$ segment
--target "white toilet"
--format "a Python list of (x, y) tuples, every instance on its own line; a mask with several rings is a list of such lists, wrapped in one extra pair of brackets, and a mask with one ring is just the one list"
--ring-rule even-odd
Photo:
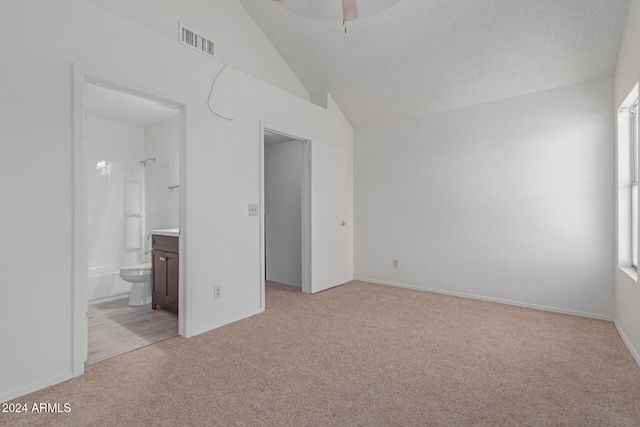
[(152, 281), (151, 265), (150, 261), (145, 263), (139, 264), (126, 267), (121, 269), (119, 274), (122, 279), (133, 284), (129, 301), (129, 306), (138, 306), (150, 304), (152, 300), (151, 289), (151, 279)]

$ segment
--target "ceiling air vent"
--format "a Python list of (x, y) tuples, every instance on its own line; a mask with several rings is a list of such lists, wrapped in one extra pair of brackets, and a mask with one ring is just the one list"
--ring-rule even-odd
[(214, 42), (211, 41), (181, 25), (180, 26), (180, 42), (185, 45), (190, 47), (202, 53), (209, 55), (213, 57), (214, 55)]

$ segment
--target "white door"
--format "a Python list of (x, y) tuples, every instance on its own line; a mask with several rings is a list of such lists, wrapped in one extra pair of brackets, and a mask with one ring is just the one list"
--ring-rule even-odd
[(346, 185), (346, 154), (344, 148), (313, 141), (311, 145), (311, 283), (311, 294), (345, 283), (350, 280), (349, 273), (349, 263), (350, 259), (348, 255), (351, 224), (347, 216), (348, 212)]

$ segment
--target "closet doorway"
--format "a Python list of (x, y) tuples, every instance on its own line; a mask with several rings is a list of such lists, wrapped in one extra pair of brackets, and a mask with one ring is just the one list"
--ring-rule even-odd
[(264, 138), (263, 153), (263, 214), (262, 218), (263, 228), (263, 282), (273, 282), (298, 288), (301, 292), (310, 293), (309, 284), (309, 242), (309, 164), (308, 159), (309, 141), (267, 129), (263, 133)]
[[(299, 276), (301, 292), (310, 294), (323, 291), (347, 282), (352, 278), (352, 258), (348, 252), (353, 238), (352, 223), (353, 218), (347, 193), (348, 183), (346, 153), (344, 147), (319, 141), (306, 139), (261, 125), (260, 132), (260, 205), (264, 207), (260, 220), (261, 242), (260, 246), (261, 258), (261, 308), (265, 310), (265, 280), (272, 280), (295, 286)], [(272, 187), (284, 187), (288, 191), (284, 197), (270, 191)]]

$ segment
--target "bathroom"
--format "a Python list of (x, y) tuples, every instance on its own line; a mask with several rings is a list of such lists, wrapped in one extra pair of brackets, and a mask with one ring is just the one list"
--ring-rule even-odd
[(86, 84), (87, 108), (85, 119), (85, 154), (88, 266), (87, 292), (89, 325), (88, 354), (87, 365), (178, 334), (177, 316), (161, 308), (151, 310), (151, 284), (135, 283), (127, 275), (145, 274), (150, 277), (151, 251), (151, 230), (179, 228), (179, 153), (180, 113), (178, 108), (92, 84)]

